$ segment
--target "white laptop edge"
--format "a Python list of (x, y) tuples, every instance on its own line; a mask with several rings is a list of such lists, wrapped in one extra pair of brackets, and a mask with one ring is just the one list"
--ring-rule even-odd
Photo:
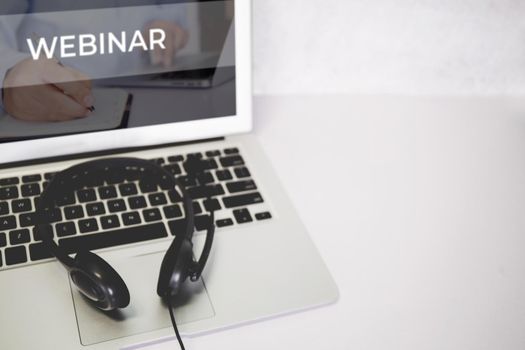
[(106, 131), (25, 141), (0, 143), (0, 151), (3, 155), (1, 163), (8, 163), (40, 158), (121, 148), (147, 146), (204, 139), (252, 131), (252, 78), (251, 55), (251, 1), (237, 0), (235, 4), (235, 26), (244, 30), (237, 30), (235, 34), (236, 44), (236, 115), (223, 117), (135, 128)]

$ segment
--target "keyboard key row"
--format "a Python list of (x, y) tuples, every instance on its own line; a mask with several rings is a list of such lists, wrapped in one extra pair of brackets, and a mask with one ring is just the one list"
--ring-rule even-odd
[[(92, 250), (139, 242), (168, 236), (164, 225), (160, 223), (129, 227), (112, 231), (106, 231), (86, 236), (77, 236), (69, 238), (63, 238), (75, 234), (75, 227), (73, 222), (56, 224), (57, 237), (61, 238), (58, 242), (70, 253), (74, 252), (83, 247)], [(5, 259), (8, 266), (27, 262), (27, 255), (25, 245), (5, 248)], [(42, 242), (29, 244), (30, 259), (34, 261), (52, 257)], [(10, 231), (9, 236), (10, 244), (16, 245), (30, 242), (30, 236), (29, 229)], [(232, 211), (236, 221), (240, 224), (254, 221), (248, 209), (243, 208)], [(84, 233), (98, 231), (96, 219), (79, 220), (80, 233)], [(168, 220), (168, 225), (172, 235), (185, 231), (186, 219)], [(196, 215), (195, 220), (196, 231), (205, 231), (209, 226), (210, 215)], [(121, 214), (125, 225), (132, 225), (140, 223), (140, 216), (138, 212)], [(102, 225), (108, 229), (112, 229), (119, 226), (119, 218), (115, 215), (101, 218)], [(235, 224), (231, 218), (216, 220), (217, 227), (226, 227)], [(159, 219), (159, 214), (153, 209), (143, 211), (144, 218), (151, 217)], [(263, 212), (254, 215), (257, 220), (266, 220), (272, 217), (269, 212)], [(163, 210), (175, 210), (175, 216), (181, 216), (182, 212), (178, 206), (168, 206)], [(6, 240), (5, 233), (0, 233), (0, 247), (6, 246)]]
[[(0, 187), (0, 200), (5, 200), (16, 199), (20, 197), (20, 193), (17, 186), (11, 186), (7, 187)], [(30, 197), (39, 195), (41, 192), (41, 188), (39, 183), (33, 183), (29, 184), (21, 185), (21, 193), (22, 197)]]
[[(151, 240), (169, 236), (164, 223), (156, 223), (141, 226), (127, 227), (127, 228), (81, 236), (60, 239), (59, 243), (68, 253), (72, 253), (81, 249), (85, 249), (92, 250), (105, 248)], [(43, 243), (35, 243), (29, 245), (31, 260), (39, 260), (51, 257)]]
[[(260, 193), (256, 192), (237, 195), (222, 198), (223, 203), (226, 208), (244, 207), (248, 205), (261, 203), (264, 201)], [(211, 186), (195, 187), (188, 190), (190, 196), (195, 199), (206, 198), (210, 195), (215, 196), (225, 193), (221, 185), (213, 185)], [(85, 216), (83, 207), (79, 205), (64, 207), (64, 215), (67, 220), (72, 220), (84, 218)], [(0, 219), (0, 231), (16, 229), (17, 225), (16, 216), (2, 216)], [(112, 213), (120, 212), (128, 210), (123, 199), (107, 201), (108, 211)], [(106, 213), (103, 203), (95, 203), (85, 206), (89, 216), (102, 215)], [(147, 205), (145, 198), (141, 196), (128, 198), (129, 207), (134, 210), (145, 208)], [(34, 225), (35, 221), (34, 213), (20, 214), (20, 226), (23, 227)], [(56, 208), (47, 212), (47, 217), (50, 222), (57, 222), (62, 220), (60, 209)], [(162, 193), (149, 198), (153, 205), (163, 205), (167, 203), (166, 197)], [(220, 203), (216, 200), (210, 200), (206, 199), (204, 203), (206, 210), (220, 210)], [(173, 204), (181, 200), (176, 191), (172, 191), (170, 198)], [(200, 211), (200, 204), (199, 206), (196, 211)]]

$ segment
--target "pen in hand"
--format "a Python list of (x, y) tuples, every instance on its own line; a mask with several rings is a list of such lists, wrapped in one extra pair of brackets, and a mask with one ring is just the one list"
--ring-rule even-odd
[[(52, 58), (56, 61), (58, 65), (65, 68), (65, 66), (61, 60), (53, 53)], [(43, 38), (40, 36), (35, 32), (32, 33), (32, 39), (37, 43)], [(90, 105), (92, 106), (87, 106), (86, 109), (91, 112), (94, 112), (95, 110), (96, 109), (94, 105)], [(66, 95), (71, 96), (67, 91), (61, 91)]]

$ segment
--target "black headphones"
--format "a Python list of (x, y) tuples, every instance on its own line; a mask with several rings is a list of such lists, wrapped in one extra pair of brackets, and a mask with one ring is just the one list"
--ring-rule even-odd
[(186, 224), (185, 232), (174, 232), (175, 237), (164, 256), (160, 270), (157, 288), (157, 294), (171, 305), (169, 299), (178, 293), (184, 281), (189, 277), (192, 282), (198, 280), (204, 268), (210, 252), (215, 231), (214, 213), (210, 211), (210, 224), (207, 230), (206, 239), (201, 256), (197, 262), (193, 256), (194, 214), (192, 200), (176, 177), (161, 167), (149, 161), (135, 158), (111, 158), (85, 162), (57, 173), (41, 195), (37, 210), (37, 220), (36, 231), (47, 248), (67, 270), (73, 283), (83, 295), (92, 301), (97, 308), (107, 311), (126, 307), (130, 301), (130, 293), (125, 283), (118, 273), (102, 258), (88, 250), (79, 249), (73, 259), (68, 252), (54, 241), (48, 213), (58, 208), (57, 201), (66, 194), (75, 194), (76, 191), (109, 181), (115, 177), (131, 181), (147, 181), (164, 189), (179, 190), (182, 198)]

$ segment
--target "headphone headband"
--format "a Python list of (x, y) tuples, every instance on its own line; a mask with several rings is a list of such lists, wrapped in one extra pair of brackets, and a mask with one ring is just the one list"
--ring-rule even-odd
[(118, 274), (107, 262), (88, 250), (78, 249), (74, 258), (70, 257), (70, 253), (54, 241), (49, 214), (59, 206), (60, 199), (69, 194), (76, 196), (76, 191), (112, 183), (125, 181), (129, 182), (146, 181), (164, 190), (179, 190), (182, 198), (186, 224), (183, 234), (177, 233), (165, 255), (160, 269), (157, 292), (162, 297), (168, 297), (176, 294), (187, 277), (194, 281), (200, 277), (210, 252), (215, 229), (213, 212), (210, 213), (210, 225), (207, 232), (205, 245), (198, 262), (194, 260), (192, 239), (194, 231), (194, 218), (193, 203), (184, 186), (181, 186), (177, 178), (163, 168), (149, 161), (136, 158), (108, 158), (85, 162), (71, 167), (61, 172), (57, 173), (41, 195), (36, 211), (37, 223), (35, 228), (44, 244), (69, 272), (74, 283), (85, 296), (94, 301), (99, 308), (106, 310), (124, 307), (129, 304), (129, 292), (124, 282)]
[[(50, 232), (48, 212), (58, 207), (57, 203), (66, 193), (74, 196), (76, 191), (86, 188), (94, 187), (109, 182), (117, 177), (127, 181), (142, 181), (146, 180), (154, 185), (168, 187), (174, 190), (178, 188), (181, 192), (185, 215), (186, 225), (184, 236), (191, 239), (194, 231), (194, 214), (192, 202), (184, 187), (180, 185), (178, 179), (161, 167), (149, 161), (143, 159), (127, 157), (110, 158), (88, 161), (71, 167), (56, 174), (41, 195), (39, 203), (36, 209), (37, 224), (36, 228), (42, 240), (60, 262), (67, 267), (71, 266), (73, 261), (65, 250), (55, 243)], [(181, 235), (176, 235), (176, 239)]]

